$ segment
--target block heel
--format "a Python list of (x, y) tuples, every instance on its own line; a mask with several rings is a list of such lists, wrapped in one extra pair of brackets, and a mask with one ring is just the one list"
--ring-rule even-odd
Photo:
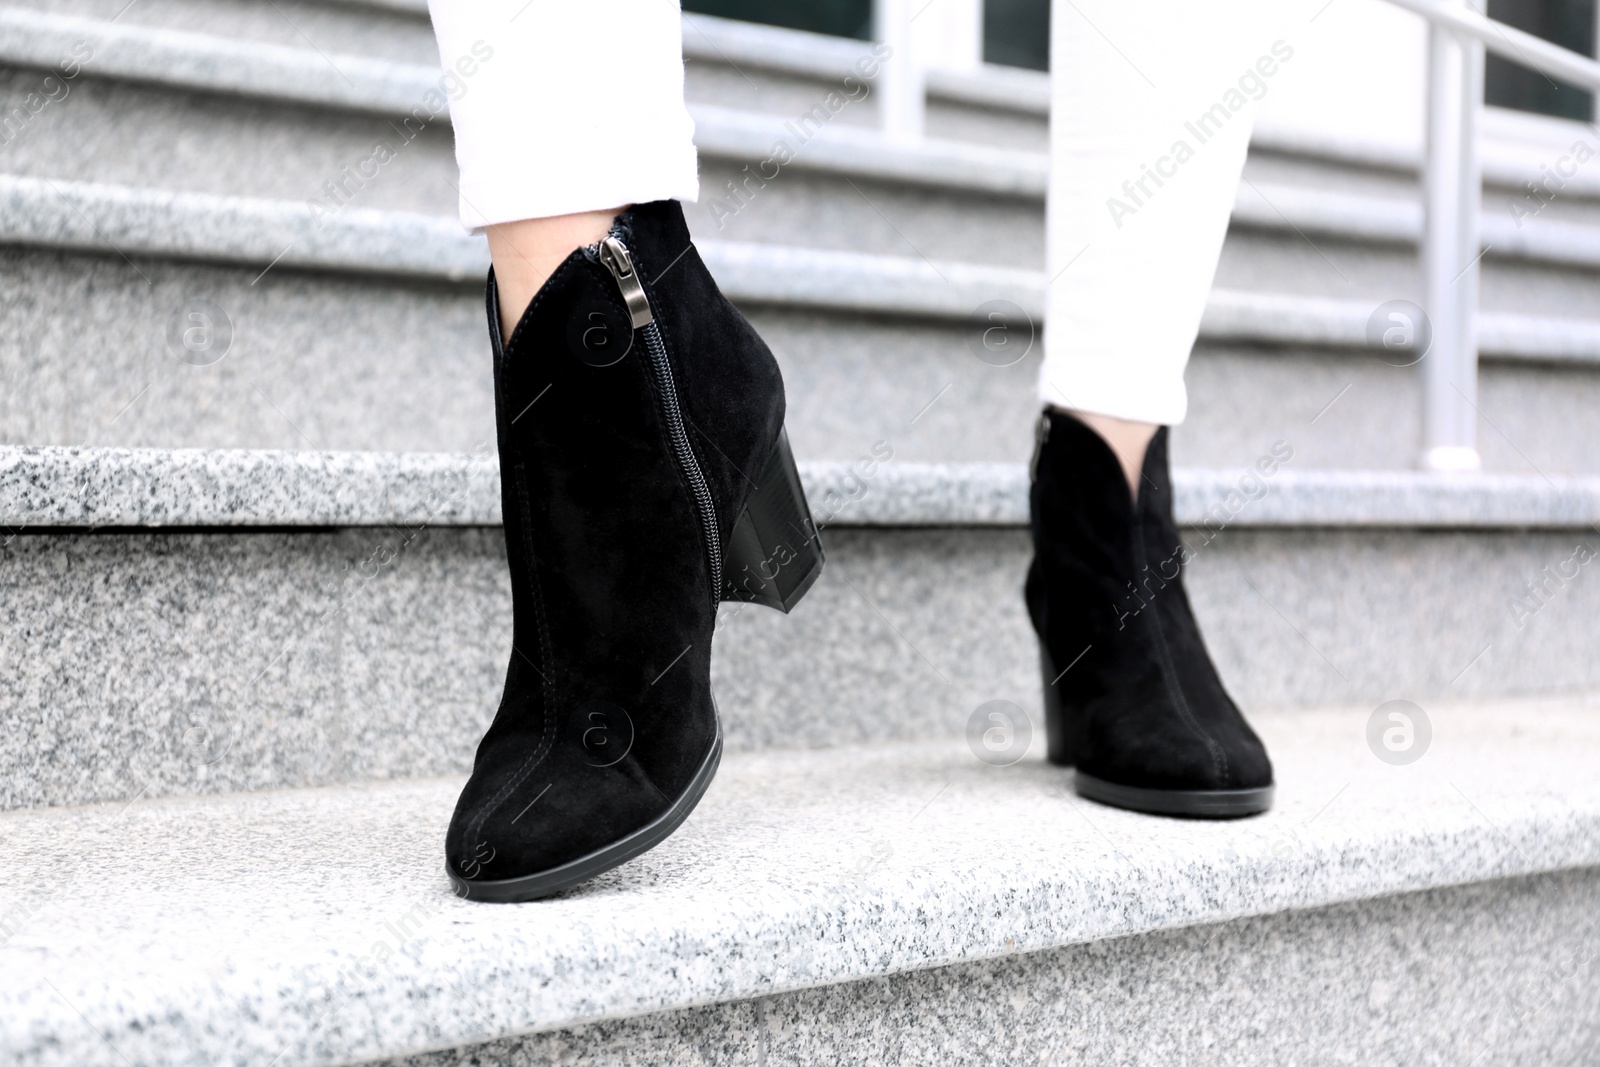
[(812, 519), (785, 431), (781, 432), (731, 533), (722, 600), (754, 603), (789, 613), (820, 575), (825, 559), (818, 532)]
[(1047, 758), (1050, 763), (1060, 766), (1073, 766), (1077, 760), (1076, 722), (1070, 718), (1061, 698), (1060, 688), (1055, 684), (1058, 673), (1048, 652), (1041, 643), (1039, 651), (1047, 745)]

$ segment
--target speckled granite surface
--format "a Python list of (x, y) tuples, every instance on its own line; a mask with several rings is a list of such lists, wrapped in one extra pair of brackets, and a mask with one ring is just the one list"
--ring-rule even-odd
[[(1198, 825), (1094, 807), (1070, 794), (1070, 774), (1031, 758), (1003, 770), (979, 762), (961, 742), (730, 757), (706, 800), (681, 832), (647, 856), (559, 899), (527, 906), (482, 906), (453, 899), (440, 869), (440, 843), (457, 780), (5, 814), (1, 881), (9, 930), (0, 959), (0, 1048), (14, 1064), (336, 1063), (458, 1045), (539, 1029), (991, 959), (1253, 915), (1600, 863), (1600, 723), (1590, 709), (1435, 707), (1433, 743), (1421, 761), (1400, 768), (1377, 760), (1364, 739), (1369, 709), (1258, 717), (1277, 760), (1281, 798), (1271, 814), (1242, 822)], [(1181, 953), (1195, 977), (1252, 967), (1250, 934), (1220, 932), (1234, 946), (1224, 955)], [(1557, 896), (1534, 920), (1546, 938), (1572, 912)], [(1368, 996), (1410, 1007), (1414, 992), (1380, 987)], [(1059, 956), (1038, 963), (1074, 972), (1081, 966)], [(1568, 885), (1593, 902), (1593, 878)], [(1116, 958), (1115, 941), (1092, 951)]]
[[(302, 202), (184, 192), (114, 184), (0, 175), (0, 234), (10, 243), (57, 249), (120, 250), (125, 254), (391, 275), (413, 275), (451, 281), (481, 278), (489, 263), (486, 243), (464, 233), (453, 217), (350, 206), (321, 221)], [(936, 266), (914, 258), (758, 244), (706, 241), (697, 246), (722, 287), (735, 300), (964, 319), (985, 300), (1008, 296), (1037, 317), (1042, 314), (1042, 287), (1037, 272), (949, 262)]]
[(437, 89), (438, 67), (394, 63), (347, 53), (331, 57), (310, 47), (287, 47), (251, 40), (190, 32), (125, 22), (8, 8), (0, 13), (0, 56), (12, 63), (48, 68), (86, 41), (92, 49), (91, 76), (160, 81), (169, 85), (267, 97), (283, 101), (405, 114), (420, 104), (426, 93)]
[(1487, 474), (1443, 476), (1413, 471), (1281, 471), (1267, 478), (1253, 477), (1250, 471), (1182, 470), (1175, 472), (1177, 487), (1175, 509), (1181, 524), (1203, 526), (1212, 520), (1249, 526), (1281, 526), (1499, 528), (1516, 527), (1589, 528), (1600, 516), (1600, 479)]
[[(498, 460), (494, 454), (330, 453), (308, 451), (85, 448), (0, 446), (0, 525), (12, 527), (302, 526), (379, 526), (394, 523), (490, 526), (499, 522)], [(1175, 508), (1180, 524), (1218, 530), (1229, 527), (1299, 527), (1587, 528), (1600, 519), (1600, 478), (1470, 475), (1443, 477), (1414, 471), (1280, 471), (1263, 478), (1252, 471), (1178, 469)], [(1028, 476), (1023, 465), (874, 462), (869, 458), (801, 463), (813, 515), (823, 525), (1026, 525)]]
[[(511, 633), (511, 601), (500, 530), (393, 527), (310, 533), (79, 535), (17, 538), (0, 554), (0, 719), (10, 740), (0, 747), (0, 808), (451, 773), (465, 769), (500, 699)], [(843, 529), (828, 536), (829, 566), (800, 609), (790, 617), (738, 604), (724, 607), (714, 647), (713, 674), (730, 749), (828, 745), (866, 740), (956, 735), (975, 706), (996, 697), (1037, 705), (1036, 655), (1018, 595), (1026, 545), (1020, 530), (990, 531), (973, 540), (955, 531), (897, 531), (884, 539)]]
[[(288, 46), (297, 50), (319, 49), (328, 54), (345, 53), (438, 67), (439, 59), (435, 38), (425, 20), (405, 15), (403, 6), (381, 0), (374, 3), (329, 3), (275, 0), (284, 10), (275, 12), (271, 5), (218, 3), (213, 0), (160, 0), (125, 10), (114, 0), (24, 0), (13, 6), (128, 26), (224, 36), (227, 41)], [(138, 58), (142, 53), (129, 49), (129, 60)], [(47, 39), (47, 44), (59, 43), (59, 39)]]
[[(510, 597), (499, 530), (395, 527), (295, 533), (102, 533), (15, 537), (0, 552), (0, 722), (13, 742), (0, 747), (0, 808), (450, 773), (465, 769), (499, 698), (510, 638)], [(1289, 530), (1229, 530), (1197, 551), (1188, 580), (1191, 599), (1226, 684), (1247, 709), (1456, 698), (1600, 689), (1600, 660), (1593, 652), (1600, 588), (1592, 563), (1538, 600), (1524, 586), (1573, 557), (1578, 533)], [(1039, 716), (1037, 649), (1020, 595), (1030, 550), (1025, 530), (888, 528), (831, 529), (824, 575), (792, 616), (738, 604), (723, 607), (714, 647), (713, 679), (732, 750), (958, 736), (979, 704), (1001, 698)]]
[[(481, 295), (475, 287), (404, 284), (352, 274), (315, 274), (258, 267), (143, 260), (135, 273), (120, 257), (8, 247), (0, 253), (0, 444), (30, 445), (463, 452), (495, 437)], [(995, 367), (977, 360), (958, 322), (826, 313), (771, 305), (751, 309), (751, 319), (781, 360), (788, 394), (790, 438), (802, 459), (848, 459), (881, 440), (892, 444), (898, 462), (1024, 462), (1031, 454), (1040, 345), (1013, 366)], [(1360, 350), (1246, 341), (1198, 344), (1187, 373), (1191, 414), (1172, 436), (1178, 466), (1242, 470), (1280, 438), (1294, 445), (1293, 469), (1410, 469), (1421, 445), (1421, 388), (1415, 368), (1390, 368)], [(1478, 403), (1499, 432), (1479, 435), (1486, 467), (1491, 471), (1550, 476), (1600, 474), (1600, 372), (1500, 361), (1483, 366)], [(201, 367), (176, 359), (164, 333), (174, 313), (199, 296), (223, 309), (234, 328), (225, 358)], [(98, 350), (93, 362), (77, 358), (86, 345)]]
[(0, 232), (8, 242), (55, 248), (108, 251), (120, 248), (124, 254), (320, 269), (350, 270), (387, 275), (416, 275), (457, 281), (482, 278), (489, 264), (484, 240), (468, 236), (453, 217), (347, 207), (323, 225), (303, 203), (115, 185), (0, 175)]
[(510, 646), (510, 602), (501, 532), (394, 528), (310, 534), (91, 536), (21, 540), (0, 554), (0, 720), (7, 740), (0, 747), (0, 806), (325, 784), (340, 781), (449, 773), (465, 768), (498, 703)]
[[(308, 50), (130, 24), (118, 25), (18, 11), (8, 15), (7, 36), (13, 61), (32, 64), (47, 62), (82, 38), (98, 40), (103, 73), (201, 90), (245, 93), (280, 101), (341, 104), (352, 109), (392, 113), (409, 111), (438, 78), (433, 64), (397, 64), (346, 54), (322, 64)], [(1038, 198), (1044, 192), (1045, 172), (1043, 153), (956, 142), (933, 143), (920, 151), (885, 146), (876, 131), (853, 130), (849, 120), (823, 128), (797, 162), (802, 168), (842, 170), (894, 181), (957, 185), (977, 191)], [(1382, 240), (1415, 240), (1420, 230), (1420, 210), (1413, 203), (1271, 185), (1269, 192), (1244, 189), (1234, 213), (1244, 225), (1370, 237)], [(1497, 212), (1485, 213), (1485, 241), (1503, 254), (1594, 264), (1593, 238), (1585, 227), (1543, 220), (1525, 224)], [(771, 136), (726, 123), (715, 148), (755, 157), (770, 148)], [(776, 116), (794, 113), (795, 107), (770, 99), (761, 102), (772, 115), (746, 116), (744, 125), (777, 126)], [(696, 116), (697, 123), (714, 128), (724, 125), (711, 113)], [(815, 101), (816, 87), (809, 87), (805, 99)]]
[(542, 1067), (559, 1064), (737, 1067), (845, 1063), (971, 1066), (1027, 1063), (1281, 1067), (1285, 1064), (1357, 1063), (1371, 1067), (1471, 1064), (1588, 1067), (1600, 1038), (1600, 999), (1592, 995), (1600, 968), (1573, 932), (1589, 927), (1600, 892), (1600, 873), (1590, 868), (1153, 934), (573, 1028), (406, 1058), (394, 1067)]
[(0, 523), (15, 528), (30, 526), (381, 526), (393, 523), (488, 525), (499, 523), (499, 475), (497, 454), (333, 453), (307, 451), (0, 447)]
[[(10, 243), (53, 249), (116, 251), (132, 255), (421, 277), (455, 282), (480, 278), (489, 264), (483, 239), (469, 237), (450, 216), (349, 206), (320, 221), (300, 201), (181, 192), (140, 186), (0, 174), (0, 234)], [(1037, 323), (1043, 321), (1044, 276), (1037, 270), (946, 260), (937, 264), (899, 251), (888, 255), (770, 243), (774, 235), (757, 229), (764, 241), (697, 239), (697, 247), (724, 290), (735, 301), (967, 321), (986, 301), (1003, 298), (1021, 307)], [(1226, 292), (1208, 310), (1202, 336), (1341, 345), (1359, 341), (1372, 308), (1318, 298)], [(1414, 229), (1412, 206), (1314, 189), (1273, 187), (1271, 208), (1247, 187), (1241, 194), (1235, 217), (1248, 226), (1282, 228), (1286, 211), (1308, 229), (1377, 240), (1401, 238)], [(1598, 354), (1594, 327), (1590, 321), (1491, 314), (1484, 329), (1489, 349), (1499, 355), (1592, 362)], [(1596, 262), (1593, 226), (1539, 221), (1497, 245), (1525, 258), (1588, 266)], [(846, 147), (836, 169), (849, 170), (878, 139), (872, 134), (832, 128), (825, 133), (864, 140)], [(990, 150), (947, 145), (952, 154), (977, 157), (976, 174), (991, 169)], [(906, 172), (879, 175), (893, 181), (952, 161), (918, 159)], [(937, 205), (935, 217), (951, 208)]]
[[(1211, 292), (1199, 332), (1206, 339), (1244, 339), (1257, 342), (1324, 345), (1341, 348), (1363, 349), (1367, 346), (1366, 329), (1374, 307), (1370, 301), (1340, 300), (1282, 293), (1222, 289)], [(1478, 326), (1480, 352), (1487, 356), (1581, 363), (1600, 362), (1600, 323), (1585, 319), (1486, 311), (1480, 314)]]
[[(1411, 471), (1280, 471), (1264, 478), (1249, 470), (1179, 469), (1175, 473), (1175, 512), (1181, 525), (1219, 530), (1231, 527), (1305, 527), (1590, 528), (1600, 517), (1600, 479), (1480, 474), (1446, 477)], [(1011, 464), (886, 464), (874, 478), (862, 478), (848, 463), (813, 463), (806, 466), (808, 494), (821, 514), (837, 514), (841, 523), (896, 525), (1024, 525), (1027, 521), (1027, 469)]]

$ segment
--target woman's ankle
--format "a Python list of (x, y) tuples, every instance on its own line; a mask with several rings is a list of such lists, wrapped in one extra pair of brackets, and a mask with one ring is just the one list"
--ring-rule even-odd
[(555, 270), (575, 249), (598, 242), (608, 234), (617, 217), (631, 205), (616, 208), (542, 218), (526, 219), (493, 225), (486, 229), (498, 292), (502, 337), (507, 339), (533, 298)]
[(1124, 419), (1101, 414), (1067, 409), (1052, 406), (1052, 410), (1064, 412), (1093, 429), (1106, 443), (1118, 460), (1130, 489), (1131, 498), (1137, 500), (1140, 494), (1140, 484), (1146, 451), (1159, 426), (1155, 424)]

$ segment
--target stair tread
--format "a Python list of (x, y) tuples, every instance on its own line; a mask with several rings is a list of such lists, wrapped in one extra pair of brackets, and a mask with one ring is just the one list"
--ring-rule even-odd
[[(500, 525), (500, 491), (497, 458), (493, 453), (401, 453), (39, 446), (0, 446), (0, 525), (13, 529), (126, 527), (461, 526)], [(1374, 470), (1278, 470), (1262, 478), (1251, 469), (1176, 468), (1175, 513), (1184, 525), (1513, 528), (1584, 528), (1600, 520), (1600, 476), (1561, 476)], [(884, 462), (865, 475), (854, 460), (809, 460), (799, 465), (816, 520), (825, 525), (1026, 525), (1028, 477), (1024, 464)]]
[(459, 781), (437, 780), (15, 812), (0, 815), (11, 935), (0, 951), (0, 1040), (8, 1057), (27, 1063), (339, 1062), (469, 1043), (497, 1036), (1253, 915), (1600, 863), (1600, 726), (1592, 697), (1432, 708), (1432, 746), (1409, 767), (1383, 764), (1366, 747), (1367, 708), (1257, 716), (1278, 765), (1279, 802), (1265, 817), (1221, 825), (1171, 821), (1097, 807), (1070, 794), (1070, 775), (1032, 755), (1007, 769), (981, 764), (961, 740), (730, 756), (706, 799), (682, 831), (650, 854), (558, 899), (521, 906), (476, 905), (452, 898), (441, 864), (441, 840)]

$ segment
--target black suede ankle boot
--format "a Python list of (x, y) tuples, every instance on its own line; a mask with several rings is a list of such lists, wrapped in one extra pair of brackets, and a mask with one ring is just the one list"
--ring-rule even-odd
[(447, 868), (459, 895), (510, 902), (550, 895), (625, 862), (663, 840), (686, 818), (711, 782), (723, 745), (708, 674), (716, 607), (720, 599), (743, 599), (789, 611), (819, 574), (823, 558), (782, 428), (785, 404), (780, 371), (767, 346), (718, 289), (692, 245), (679, 204), (665, 200), (629, 209), (601, 244), (573, 252), (547, 281), (503, 345), (493, 271), (488, 281), (488, 319), (493, 348), (506, 547), (513, 590), (513, 645), (501, 705), (477, 752), (473, 772), (458, 802), (446, 841)]
[(1030, 494), (1035, 557), (1026, 582), (1026, 601), (1040, 642), (1049, 760), (1076, 767), (1076, 789), (1082, 796), (1115, 806), (1160, 814), (1219, 818), (1253, 814), (1271, 807), (1273, 770), (1263, 746), (1221, 684), (1203, 642), (1184, 589), (1182, 567), (1188, 556), (1175, 527), (1165, 426), (1159, 429), (1147, 448), (1137, 502), (1131, 498), (1120, 462), (1097, 432), (1068, 414), (1047, 411), (1041, 418)]

